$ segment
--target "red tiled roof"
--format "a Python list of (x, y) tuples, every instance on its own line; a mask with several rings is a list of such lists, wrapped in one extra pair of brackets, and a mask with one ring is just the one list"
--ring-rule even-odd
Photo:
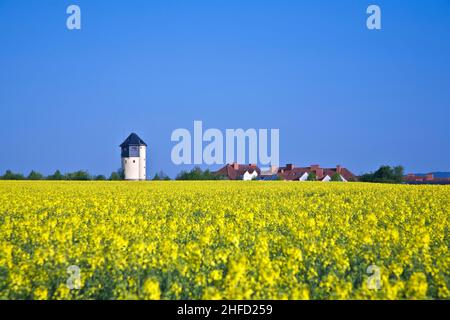
[(432, 174), (422, 175), (419, 176), (414, 174), (409, 174), (405, 176), (404, 177), (404, 181), (407, 182), (450, 182), (450, 178), (435, 178)]
[(295, 167), (291, 170), (287, 170), (286, 167), (281, 167), (283, 168), (279, 168), (278, 173), (284, 180), (299, 180), (307, 171), (308, 173), (310, 172), (309, 168), (299, 168)]
[(423, 176), (418, 176), (410, 174), (406, 176), (405, 175), (404, 180), (407, 182), (421, 182), (425, 180), (425, 177)]
[[(285, 167), (280, 167), (277, 174), (285, 180), (298, 181), (305, 173), (309, 173), (314, 172), (316, 175), (318, 180), (321, 180), (328, 175), (330, 178), (337, 172), (337, 168), (321, 168), (317, 165), (313, 167), (297, 167), (290, 165)], [(236, 180), (247, 172), (252, 173), (255, 171), (261, 176), (261, 172), (260, 168), (255, 165), (228, 164), (214, 173), (218, 175), (222, 175), (227, 177), (231, 180)], [(343, 178), (348, 181), (356, 181), (357, 179), (355, 175), (346, 168), (340, 167), (340, 173)]]
[(342, 177), (348, 181), (357, 181), (357, 177), (349, 170), (346, 168), (341, 168), (341, 173), (340, 173)]
[[(299, 180), (302, 175), (306, 172), (309, 173), (313, 172), (316, 173), (317, 179), (321, 180), (328, 175), (330, 178), (337, 172), (337, 168), (321, 168), (317, 166), (311, 167), (294, 167), (290, 170), (288, 170), (288, 167), (283, 167), (279, 168), (279, 174), (286, 180)], [(356, 181), (356, 176), (346, 168), (340, 167), (340, 173), (343, 178), (348, 181)]]
[(228, 164), (214, 173), (220, 175), (222, 175), (228, 177), (228, 179), (232, 180), (236, 180), (241, 176), (243, 176), (246, 172), (253, 173), (255, 170), (259, 176), (261, 172), (260, 168), (255, 165), (236, 165), (237, 169), (235, 169), (235, 164)]

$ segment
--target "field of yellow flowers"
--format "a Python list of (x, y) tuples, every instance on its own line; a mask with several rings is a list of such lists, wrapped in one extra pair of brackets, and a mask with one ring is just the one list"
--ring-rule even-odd
[(450, 299), (450, 255), (449, 248), (450, 188), (443, 186), (415, 186), (348, 183), (232, 182), (52, 182), (0, 181), (0, 299), (414, 299)]

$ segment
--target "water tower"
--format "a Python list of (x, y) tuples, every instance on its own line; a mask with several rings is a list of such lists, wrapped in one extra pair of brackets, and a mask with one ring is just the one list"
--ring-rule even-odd
[(128, 138), (120, 145), (121, 149), (122, 168), (125, 180), (146, 180), (146, 151), (147, 145), (137, 134), (133, 133), (128, 136)]

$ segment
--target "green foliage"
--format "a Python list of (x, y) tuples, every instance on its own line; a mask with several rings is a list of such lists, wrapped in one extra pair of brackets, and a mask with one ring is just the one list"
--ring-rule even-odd
[(109, 180), (114, 181), (116, 181), (123, 180), (122, 175), (121, 177), (120, 173), (116, 172), (112, 172), (109, 178)]
[(43, 180), (44, 178), (44, 176), (40, 173), (33, 170), (33, 172), (32, 170), (26, 179), (29, 180)]
[(340, 174), (336, 172), (336, 173), (332, 175), (331, 180), (331, 181), (336, 182), (341, 182), (343, 181), (341, 176)]
[(311, 172), (309, 173), (308, 174), (307, 181), (316, 181), (317, 179), (316, 173), (315, 172)]
[(91, 177), (87, 171), (80, 170), (75, 172), (66, 174), (67, 180), (71, 180), (84, 181), (91, 180)]
[(119, 169), (116, 171), (111, 173), (109, 180), (113, 181), (117, 181), (124, 180), (124, 173), (123, 169)]
[(385, 165), (380, 167), (377, 171), (369, 173), (364, 174), (358, 179), (362, 182), (383, 183), (403, 183), (404, 169), (402, 166), (391, 167)]
[(23, 180), (25, 179), (23, 175), (18, 173), (13, 173), (11, 170), (7, 170), (4, 175), (0, 177), (3, 180)]
[(222, 176), (213, 173), (208, 170), (203, 171), (200, 167), (196, 167), (191, 170), (192, 171), (186, 172), (188, 171), (182, 171), (177, 175), (176, 180), (223, 180), (226, 179)]
[(66, 179), (65, 175), (64, 175), (58, 170), (56, 170), (54, 174), (47, 177), (48, 180), (64, 180)]
[[(19, 173), (14, 173), (10, 170), (7, 170), (3, 176), (0, 176), (0, 180), (53, 180), (73, 180), (84, 181), (93, 180), (102, 181), (107, 179), (104, 175), (90, 176), (88, 172), (80, 170), (72, 173), (68, 173), (64, 175), (58, 170), (55, 171), (55, 173), (46, 177), (40, 173), (36, 171), (32, 170), (27, 177)], [(120, 171), (112, 173), (110, 180), (122, 180), (121, 172)]]
[(154, 178), (152, 180), (156, 181), (160, 181), (162, 180), (167, 181), (171, 180), (169, 176), (162, 171), (159, 171), (159, 172), (155, 174)]

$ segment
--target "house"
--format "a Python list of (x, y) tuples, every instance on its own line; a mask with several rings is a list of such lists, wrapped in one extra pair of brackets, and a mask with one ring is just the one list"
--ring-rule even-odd
[(256, 179), (261, 173), (260, 168), (255, 164), (244, 165), (235, 163), (231, 163), (233, 164), (228, 164), (219, 170), (214, 173), (218, 175), (224, 176), (230, 180), (243, 180), (247, 181)]
[(258, 180), (263, 181), (275, 181), (280, 180), (280, 176), (277, 174), (272, 174), (274, 175), (270, 175), (260, 176), (258, 179)]
[(260, 175), (258, 178), (258, 180), (263, 181), (273, 181), (280, 180), (280, 178), (278, 175), (278, 167), (273, 165), (271, 167), (267, 168), (262, 168), (261, 171)]
[(431, 174), (421, 175), (409, 174), (404, 177), (405, 182), (429, 182), (434, 180), (434, 178), (433, 174), (429, 173)]
[(271, 167), (267, 168), (262, 168), (260, 174), (261, 177), (264, 177), (276, 175), (278, 174), (278, 167), (273, 165)]
[(279, 167), (278, 173), (283, 179), (293, 181), (305, 181), (309, 180), (311, 174), (315, 175), (317, 181), (328, 182), (332, 180), (332, 178), (335, 174), (339, 174), (342, 181), (344, 182), (353, 181), (357, 180), (356, 176), (346, 168), (338, 165), (334, 168), (321, 168), (320, 165), (312, 165), (308, 167), (296, 167), (292, 164), (288, 164), (284, 167)]
[(404, 177), (404, 182), (407, 184), (450, 184), (450, 178), (446, 178), (446, 177), (441, 178), (435, 177), (436, 176), (432, 173), (424, 174), (411, 174), (411, 173), (405, 176)]
[(255, 170), (250, 173), (250, 171), (246, 171), (242, 177), (242, 180), (247, 181), (255, 180), (258, 176), (258, 174)]
[(346, 168), (339, 165), (334, 168), (322, 168), (318, 165), (312, 165), (308, 167), (297, 167), (292, 164), (288, 164), (284, 167), (278, 168), (274, 166), (262, 170), (255, 164), (243, 165), (234, 163), (232, 164), (228, 164), (216, 172), (215, 174), (224, 176), (231, 180), (252, 180), (256, 179), (264, 181), (269, 181), (282, 179), (290, 181), (308, 181), (311, 174), (315, 175), (317, 181), (329, 182), (335, 174), (339, 174), (342, 181), (345, 182), (358, 180), (356, 176)]

